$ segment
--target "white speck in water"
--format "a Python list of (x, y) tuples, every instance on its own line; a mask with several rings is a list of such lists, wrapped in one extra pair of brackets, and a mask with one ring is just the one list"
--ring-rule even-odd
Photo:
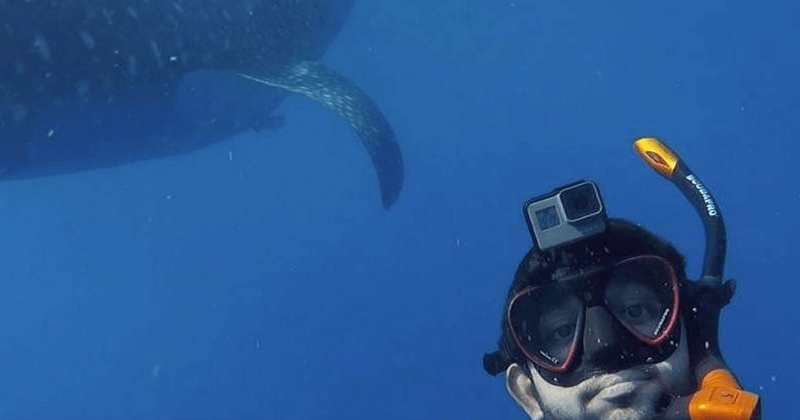
[(457, 237), (455, 242), (457, 247), (460, 247), (461, 243), (459, 237), (458, 239)]
[(47, 134), (48, 139), (49, 138), (51, 138), (55, 137), (56, 133), (55, 129), (50, 129)]
[(84, 30), (79, 31), (79, 35), (82, 40), (84, 44), (87, 48), (92, 49), (95, 47), (96, 43), (90, 33)]
[(160, 48), (159, 47), (153, 39), (150, 39), (150, 43), (151, 51), (152, 54), (154, 59), (158, 65), (159, 69), (163, 67), (163, 65)]
[(228, 153), (229, 161), (232, 162), (234, 161), (234, 158), (232, 150), (231, 149)]
[(256, 349), (260, 349), (261, 345), (260, 341), (261, 340), (257, 339), (255, 341), (255, 347)]
[(171, 200), (172, 198), (172, 196), (171, 195), (167, 195), (166, 198), (167, 200)]
[(33, 44), (40, 56), (44, 61), (50, 61), (51, 57), (49, 47), (43, 35), (41, 34), (36, 34), (34, 37), (34, 42)]
[(771, 379), (772, 382), (776, 382), (776, 378), (777, 379), (775, 375), (772, 375), (770, 379)]

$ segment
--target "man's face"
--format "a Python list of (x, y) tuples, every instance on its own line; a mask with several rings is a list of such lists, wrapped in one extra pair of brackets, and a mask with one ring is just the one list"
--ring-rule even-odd
[(551, 384), (541, 377), (536, 369), (531, 366), (522, 367), (516, 364), (509, 367), (506, 373), (506, 384), (509, 392), (533, 420), (643, 420), (652, 419), (656, 414), (656, 408), (664, 395), (679, 395), (688, 393), (692, 387), (692, 374), (690, 366), (685, 331), (682, 326), (680, 344), (671, 356), (659, 363), (638, 366), (612, 373), (597, 375), (570, 387), (563, 387)]

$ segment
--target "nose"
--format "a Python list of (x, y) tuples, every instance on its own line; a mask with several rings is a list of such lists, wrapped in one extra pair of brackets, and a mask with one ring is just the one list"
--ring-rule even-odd
[(624, 361), (625, 355), (622, 350), (621, 342), (623, 338), (623, 333), (619, 324), (608, 311), (604, 306), (594, 306), (586, 309), (583, 341), (584, 361), (596, 366), (602, 366), (608, 369), (612, 369), (624, 365)]

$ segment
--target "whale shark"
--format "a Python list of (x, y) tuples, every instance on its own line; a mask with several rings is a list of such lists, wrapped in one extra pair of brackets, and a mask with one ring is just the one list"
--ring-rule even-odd
[(247, 130), (278, 129), (284, 119), (277, 108), (288, 95), (299, 94), (329, 108), (349, 123), (371, 158), (377, 176), (382, 204), (387, 210), (396, 201), (403, 186), (404, 166), (400, 147), (392, 127), (375, 102), (351, 80), (320, 62), (352, 10), (355, 0), (79, 0), (37, 1), (0, 0), (0, 180), (18, 180), (98, 169), (188, 153), (222, 141)]

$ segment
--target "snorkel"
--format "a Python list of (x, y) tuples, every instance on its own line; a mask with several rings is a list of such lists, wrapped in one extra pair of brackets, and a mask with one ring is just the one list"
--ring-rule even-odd
[(722, 279), (727, 247), (725, 227), (721, 213), (711, 193), (685, 163), (658, 140), (654, 138), (641, 138), (634, 143), (634, 148), (646, 164), (678, 187), (699, 214), (704, 226), (706, 245), (701, 277), (700, 282), (715, 285), (722, 284)]
[(698, 356), (694, 363), (698, 389), (695, 393), (675, 400), (660, 419), (723, 420), (760, 419), (760, 398), (755, 394), (743, 391), (723, 361), (718, 344), (718, 328), (720, 311), (729, 301), (735, 289), (735, 281), (722, 282), (726, 252), (726, 232), (720, 209), (709, 190), (678, 156), (655, 138), (642, 138), (634, 142), (634, 148), (646, 164), (675, 185), (682, 192), (698, 213), (704, 226), (706, 246), (700, 280), (691, 283), (691, 314), (685, 314), (696, 327), (690, 334), (691, 353)]

